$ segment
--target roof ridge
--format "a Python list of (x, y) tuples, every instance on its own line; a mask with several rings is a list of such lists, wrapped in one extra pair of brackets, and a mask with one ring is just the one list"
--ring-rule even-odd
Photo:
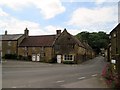
[(3, 36), (14, 35), (24, 35), (22, 34), (10, 34), (4, 35), (6, 34), (0, 34)]
[(57, 36), (55, 34), (53, 35), (41, 35), (29, 36), (30, 37), (37, 37), (48, 36)]

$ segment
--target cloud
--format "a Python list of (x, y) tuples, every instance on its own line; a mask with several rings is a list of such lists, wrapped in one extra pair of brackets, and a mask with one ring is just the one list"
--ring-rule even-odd
[[(64, 27), (57, 26), (49, 25), (45, 27), (44, 30), (49, 34), (56, 34), (56, 30), (61, 30), (61, 33), (64, 29)], [(81, 31), (78, 29), (66, 28), (69, 33), (73, 35), (75, 35), (79, 33)]]
[(65, 11), (65, 7), (63, 6), (62, 5), (60, 1), (61, 0), (46, 0), (48, 1), (45, 0), (40, 3), (36, 2), (33, 3), (37, 6), (37, 8), (41, 9), (41, 11), (40, 12), (44, 15), (45, 19), (49, 19), (54, 17), (59, 14), (64, 12)]
[[(11, 16), (8, 20), (4, 20), (0, 21), (0, 23), (2, 23), (0, 26), (1, 27), (5, 28), (6, 29), (7, 29), (9, 34), (15, 34), (16, 33), (17, 34), (24, 33), (25, 28), (28, 27), (29, 30), (30, 28), (30, 34), (35, 34), (39, 33), (37, 31), (39, 30), (40, 31), (40, 25), (38, 23), (27, 21), (23, 21), (16, 19), (12, 17)], [(41, 29), (41, 31), (42, 31), (42, 30)], [(35, 33), (35, 32), (36, 32), (37, 33)], [(41, 33), (42, 32), (40, 32), (40, 33)]]
[(0, 8), (0, 17), (3, 16), (8, 16), (8, 14), (1, 9), (3, 8)]
[(99, 30), (102, 29), (106, 29), (106, 27), (104, 27), (104, 26), (114, 22), (117, 22), (117, 9), (114, 7), (104, 7), (100, 8), (102, 7), (98, 8), (98, 7), (96, 8), (79, 8), (74, 11), (71, 16), (71, 19), (67, 22), (69, 26), (70, 25), (80, 27), (83, 29), (92, 29), (90, 30), (95, 29)]
[(56, 30), (63, 30), (63, 28), (59, 26), (47, 25), (49, 26), (47, 26), (44, 28), (47, 33), (50, 34), (55, 34), (56, 32)]
[(0, 24), (1, 22), (0, 27), (1, 31), (2, 29), (1, 34), (4, 34), (4, 31), (7, 30), (8, 32), (8, 34), (23, 34), (26, 27), (29, 29), (29, 34), (32, 35), (45, 35), (56, 34), (56, 30), (58, 29), (62, 29), (60, 30), (64, 29), (58, 26), (49, 25), (44, 27), (40, 26), (40, 24), (39, 23), (23, 20), (21, 20), (17, 19), (5, 12), (0, 8)]
[(95, 0), (96, 4), (101, 4), (105, 2), (119, 2), (119, 0)]
[(13, 9), (14, 10), (20, 10), (25, 8), (23, 7), (29, 7), (27, 6), (33, 5), (40, 10), (40, 13), (44, 15), (43, 16), (46, 18), (44, 19), (49, 19), (54, 17), (59, 14), (64, 12), (65, 11), (65, 7), (63, 6), (62, 5), (61, 1), (59, 0), (9, 0), (11, 1), (5, 0), (0, 0), (0, 5), (9, 7)]
[(7, 29), (8, 31), (8, 33), (13, 34), (17, 34), (24, 33), (25, 28), (28, 27), (29, 30), (30, 28), (30, 34), (36, 34), (39, 32), (37, 31), (41, 31), (39, 33), (45, 34), (43, 33), (45, 32), (42, 32), (41, 28), (40, 30), (40, 25), (37, 23), (29, 21), (24, 20), (20, 20), (15, 18), (11, 16), (5, 12), (0, 8), (0, 24), (1, 22), (0, 27), (2, 31), (0, 32), (3, 33), (4, 33), (4, 30)]

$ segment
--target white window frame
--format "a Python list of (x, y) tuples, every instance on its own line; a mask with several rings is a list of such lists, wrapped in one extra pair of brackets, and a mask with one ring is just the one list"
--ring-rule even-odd
[[(70, 61), (74, 61), (74, 55), (73, 54), (69, 54), (67, 55), (63, 55), (63, 61)], [(70, 60), (70, 59), (72, 55), (72, 59)], [(66, 60), (66, 58), (67, 58), (67, 59)]]
[(8, 46), (11, 46), (11, 41), (8, 41)]

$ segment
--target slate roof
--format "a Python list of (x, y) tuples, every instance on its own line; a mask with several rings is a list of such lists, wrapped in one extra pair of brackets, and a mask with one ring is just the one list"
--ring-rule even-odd
[(118, 24), (110, 33), (111, 35), (111, 33), (120, 29), (120, 23), (118, 23)]
[(17, 40), (24, 34), (8, 34), (6, 35), (0, 35), (0, 40)]
[(24, 39), (19, 46), (21, 47), (25, 47), (26, 46), (31, 47), (44, 46), (52, 46), (54, 41), (56, 37), (56, 35), (42, 35), (40, 36), (30, 36)]

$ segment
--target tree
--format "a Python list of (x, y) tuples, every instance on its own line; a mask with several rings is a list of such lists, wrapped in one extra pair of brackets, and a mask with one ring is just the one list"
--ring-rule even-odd
[(86, 31), (84, 32), (79, 33), (75, 36), (82, 42), (87, 41), (87, 43), (97, 52), (95, 53), (100, 53), (100, 49), (103, 48), (105, 48), (106, 50), (108, 43), (109, 45), (109, 35), (104, 32), (98, 31), (100, 32), (94, 32), (90, 33)]

